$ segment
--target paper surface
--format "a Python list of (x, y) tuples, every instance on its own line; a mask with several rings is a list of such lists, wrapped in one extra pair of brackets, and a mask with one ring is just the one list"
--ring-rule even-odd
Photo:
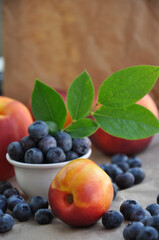
[[(34, 81), (36, 77), (50, 86), (56, 88), (67, 90), (73, 80), (85, 69), (88, 71), (92, 79), (97, 90), (103, 81), (113, 72), (131, 66), (144, 64), (155, 65), (159, 65), (159, 46), (158, 42), (159, 36), (158, 26), (159, 20), (159, 0), (150, 1), (144, 0), (120, 0), (116, 1), (108, 0), (75, 0), (64, 0), (60, 1), (54, 0), (30, 0), (5, 0), (3, 3), (3, 53), (5, 58), (6, 66), (4, 78), (4, 94), (27, 103), (33, 89)], [(152, 93), (159, 107), (158, 90), (159, 86), (153, 90), (156, 94)]]
[[(0, 235), (3, 236), (3, 239), (10, 240), (16, 239), (17, 240), (26, 240), (30, 239), (35, 240), (43, 239), (48, 240), (54, 239), (55, 240), (59, 240), (63, 239), (68, 240), (79, 240), (83, 239), (92, 240), (90, 239), (99, 240), (117, 240), (124, 240), (122, 233), (125, 226), (128, 222), (126, 220), (119, 228), (112, 230), (106, 230), (103, 226), (101, 220), (100, 220), (94, 225), (88, 228), (73, 228), (68, 226), (55, 217), (52, 223), (48, 225), (39, 225), (32, 219), (26, 222), (21, 223), (15, 220), (15, 224), (13, 228), (10, 232)], [(119, 210), (120, 206), (122, 202), (129, 199), (133, 199), (139, 201), (141, 205), (145, 208), (151, 203), (155, 203), (157, 196), (159, 193), (158, 185), (159, 187), (159, 178), (158, 174), (159, 170), (159, 156), (158, 158), (159, 152), (159, 134), (157, 134), (147, 149), (143, 152), (137, 155), (143, 162), (143, 168), (146, 174), (146, 178), (143, 182), (128, 189), (118, 191), (117, 196), (113, 202), (110, 209), (114, 209)], [(91, 159), (98, 163), (110, 162), (110, 157), (104, 155), (100, 152), (93, 148), (93, 152), (90, 158)], [(14, 178), (10, 180), (15, 187), (17, 185)]]

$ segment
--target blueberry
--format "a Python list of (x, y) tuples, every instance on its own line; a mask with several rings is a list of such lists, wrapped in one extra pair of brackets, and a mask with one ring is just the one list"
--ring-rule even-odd
[(83, 155), (87, 153), (91, 146), (91, 142), (89, 138), (87, 137), (83, 137), (85, 138), (77, 139), (73, 139), (73, 151), (77, 152), (78, 154)]
[(120, 207), (120, 211), (123, 215), (125, 219), (126, 220), (130, 220), (130, 218), (132, 214), (132, 212), (133, 212), (139, 208), (141, 207), (140, 203), (135, 200), (127, 200), (123, 202)]
[(72, 160), (75, 159), (76, 159), (80, 156), (75, 152), (73, 151), (69, 151), (65, 153), (66, 155), (66, 161)]
[(138, 167), (142, 167), (142, 162), (140, 158), (136, 157), (131, 157), (133, 158), (129, 158), (128, 163), (129, 163), (129, 167), (131, 168)]
[(152, 220), (153, 222), (152, 218), (154, 218), (150, 215), (151, 216), (146, 216), (142, 219), (141, 220), (142, 223), (146, 226), (151, 226), (152, 224)]
[(121, 168), (123, 171), (124, 172), (126, 172), (129, 168), (129, 164), (126, 162), (120, 162), (122, 163), (118, 163), (117, 166)]
[(61, 132), (56, 133), (55, 138), (57, 142), (57, 146), (63, 149), (64, 152), (70, 151), (72, 147), (72, 140), (71, 136), (67, 133), (63, 131), (59, 131)]
[(147, 212), (148, 210), (152, 216), (158, 215), (159, 213), (159, 204), (155, 203), (151, 203), (153, 204), (149, 204), (146, 208)]
[(0, 216), (1, 218), (4, 214), (2, 210), (0, 208)]
[(53, 148), (52, 148), (47, 152), (46, 157), (46, 161), (49, 163), (57, 163), (62, 162), (66, 160), (66, 156), (64, 152), (61, 148), (57, 147)]
[(140, 222), (129, 222), (131, 223), (127, 224), (123, 231), (123, 235), (125, 240), (135, 240), (139, 232), (144, 228), (144, 224)]
[(35, 221), (39, 223), (40, 224), (49, 224), (53, 219), (53, 214), (51, 210), (49, 209), (40, 209), (36, 211), (34, 217)]
[(115, 164), (110, 164), (106, 166), (105, 167), (105, 171), (113, 180), (114, 182), (116, 178), (116, 177), (122, 173), (123, 173), (122, 169), (120, 168)]
[(12, 228), (14, 224), (14, 220), (12, 216), (8, 214), (3, 214), (5, 215), (0, 216), (0, 233), (4, 233), (10, 231)]
[(22, 221), (27, 221), (31, 215), (31, 210), (28, 204), (26, 203), (19, 203), (15, 205), (13, 209), (13, 215), (17, 220)]
[(50, 148), (57, 147), (57, 143), (55, 138), (50, 135), (48, 135), (46, 136), (40, 140), (38, 144), (38, 148), (45, 154), (47, 153)]
[(115, 181), (117, 185), (120, 189), (126, 189), (132, 187), (134, 185), (135, 179), (133, 175), (134, 174), (128, 173), (130, 172), (126, 172), (124, 173), (123, 173), (119, 175), (115, 178)]
[(151, 214), (146, 210), (142, 208), (140, 208), (136, 210), (131, 214), (130, 220), (133, 221), (141, 221), (143, 219), (147, 216), (151, 216)]
[(113, 187), (113, 201), (116, 197), (117, 193), (117, 187), (115, 183), (112, 183)]
[(8, 145), (7, 151), (11, 159), (15, 160), (16, 161), (23, 161), (24, 153), (23, 149), (20, 143), (16, 141), (12, 142)]
[(159, 193), (157, 196), (156, 202), (157, 200), (158, 205), (159, 203)]
[(124, 154), (116, 154), (112, 157), (111, 161), (113, 164), (117, 164), (118, 165), (120, 163), (128, 163), (128, 156)]
[(29, 207), (30, 205), (31, 211), (34, 215), (36, 211), (40, 209), (45, 208), (47, 209), (48, 207), (48, 202), (44, 197), (40, 196), (35, 196), (31, 198), (29, 202)]
[(151, 219), (148, 220), (145, 225), (154, 227), (155, 229), (159, 231), (159, 215), (154, 215), (156, 216), (152, 216)]
[(138, 234), (136, 238), (136, 240), (157, 240), (158, 238), (158, 233), (156, 229), (150, 226), (147, 226), (142, 229), (141, 230)]
[(4, 191), (9, 188), (12, 188), (12, 184), (10, 182), (6, 181), (0, 181), (0, 194), (3, 194)]
[(47, 123), (46, 123), (43, 121), (38, 120), (34, 122), (29, 126), (28, 130), (29, 134), (33, 139), (37, 141), (41, 139), (47, 135), (48, 135), (49, 129)]
[(107, 167), (112, 164), (106, 163), (102, 164), (97, 164), (106, 172)]
[(119, 211), (115, 210), (109, 210), (111, 211), (107, 211), (102, 217), (102, 224), (103, 224), (105, 228), (110, 229), (116, 228), (120, 226), (122, 224), (123, 220), (123, 216)]
[(20, 143), (25, 153), (28, 149), (36, 147), (36, 144), (34, 140), (29, 136), (27, 136), (23, 137), (20, 141)]
[(139, 184), (140, 183), (144, 180), (145, 176), (145, 172), (143, 171), (144, 170), (138, 167), (133, 167), (135, 168), (129, 168), (127, 172), (128, 172), (134, 175), (135, 181), (134, 185), (135, 184)]
[(25, 153), (24, 158), (24, 162), (26, 163), (35, 164), (39, 164), (43, 163), (44, 159), (43, 153), (37, 148), (30, 148), (32, 149), (28, 149)]
[(7, 199), (5, 195), (1, 194), (0, 195), (0, 200), (7, 201)]
[(23, 197), (19, 195), (14, 195), (10, 196), (7, 200), (7, 205), (10, 211), (11, 210), (12, 211), (15, 205), (19, 203), (25, 203), (25, 201)]
[(15, 188), (10, 188), (12, 189), (6, 189), (3, 193), (3, 195), (7, 198), (8, 198), (13, 195), (19, 195), (19, 191)]
[(6, 212), (7, 208), (7, 201), (5, 200), (0, 199), (0, 208), (3, 212), (4, 214)]

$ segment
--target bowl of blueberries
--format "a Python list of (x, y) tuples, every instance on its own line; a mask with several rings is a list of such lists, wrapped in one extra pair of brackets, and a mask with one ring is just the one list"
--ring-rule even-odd
[(60, 169), (66, 165), (70, 161), (79, 158), (89, 158), (92, 152), (91, 147), (91, 143), (90, 139), (86, 137), (82, 138), (76, 138), (72, 139), (70, 135), (66, 132), (62, 130), (58, 132), (53, 136), (49, 134), (49, 128), (47, 123), (43, 121), (37, 120), (30, 125), (28, 129), (28, 136), (23, 137), (19, 142), (17, 141), (11, 142), (8, 147), (6, 157), (9, 163), (14, 166), (15, 174), (17, 182), (24, 193), (29, 197), (37, 195), (41, 195), (48, 199), (48, 191), (51, 183), (54, 178)]

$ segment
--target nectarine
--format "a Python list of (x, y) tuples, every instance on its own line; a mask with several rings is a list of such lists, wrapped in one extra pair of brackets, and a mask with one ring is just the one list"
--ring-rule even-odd
[[(145, 149), (151, 141), (152, 139), (152, 137), (147, 138), (143, 139), (135, 140), (129, 140), (116, 137), (104, 132), (100, 127), (90, 138), (93, 144), (99, 149), (104, 152), (108, 154), (113, 154), (120, 153), (129, 154), (127, 155), (135, 154)], [(136, 103), (145, 107), (151, 111), (157, 118), (158, 116), (158, 110), (156, 105), (152, 98), (147, 94), (140, 100)]]
[(72, 226), (79, 227), (89, 226), (97, 221), (109, 208), (111, 204), (113, 197), (113, 187), (110, 179), (108, 175), (94, 162), (88, 159), (77, 159), (70, 162), (61, 169), (55, 177), (50, 186), (49, 191), (49, 202), (52, 209), (56, 216), (66, 223)]
[(14, 171), (13, 166), (10, 165), (6, 159), (6, 154), (8, 145), (13, 141), (18, 141), (25, 136), (28, 135), (28, 129), (29, 125), (33, 122), (31, 115), (26, 106), (20, 102), (10, 98), (4, 96), (0, 96), (0, 180), (5, 180), (13, 176), (14, 175)]

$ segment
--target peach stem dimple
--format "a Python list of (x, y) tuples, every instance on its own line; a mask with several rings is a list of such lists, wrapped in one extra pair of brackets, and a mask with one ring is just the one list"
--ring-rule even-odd
[(68, 204), (72, 204), (73, 202), (73, 195), (71, 194), (67, 194), (66, 197), (66, 201)]

